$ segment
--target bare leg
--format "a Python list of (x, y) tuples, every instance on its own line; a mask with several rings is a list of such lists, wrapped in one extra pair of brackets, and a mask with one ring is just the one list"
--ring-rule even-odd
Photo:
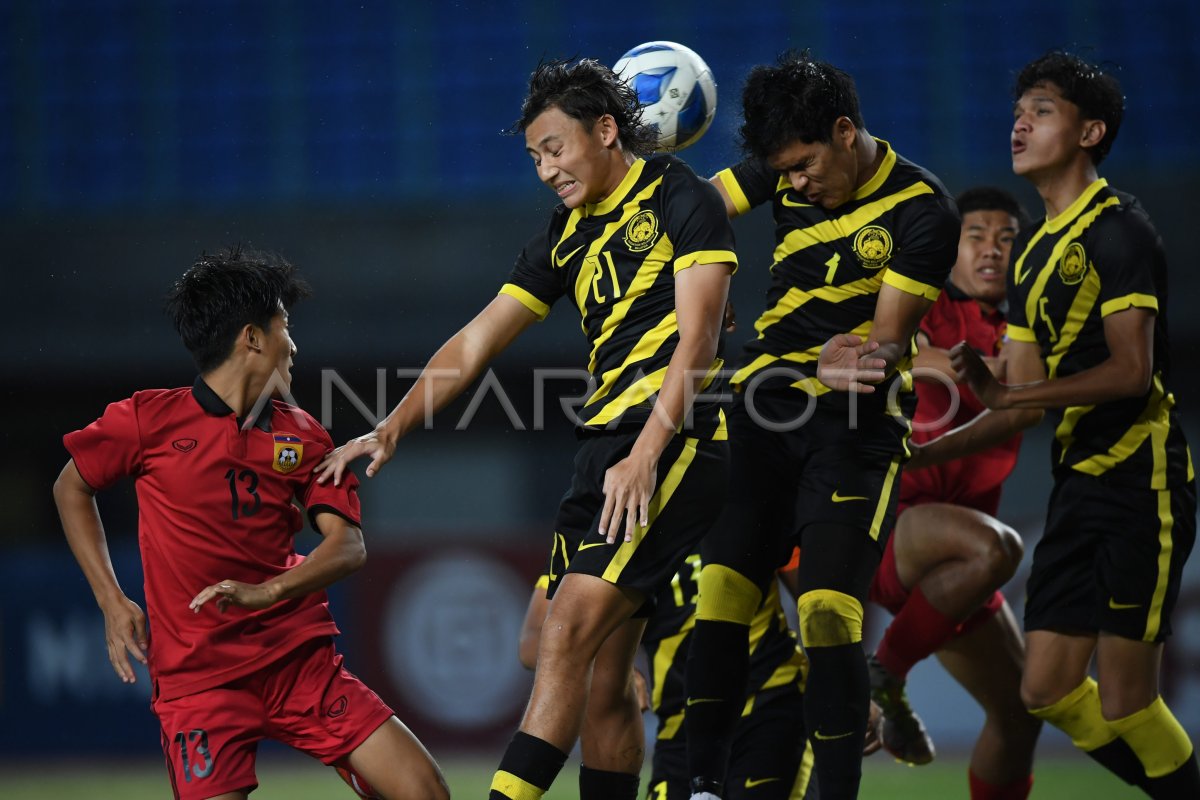
[(584, 764), (593, 769), (636, 774), (640, 772), (645, 752), (644, 729), (639, 701), (636, 695), (633, 679), (633, 660), (647, 621), (643, 619), (629, 619), (607, 638), (596, 656), (581, 735), (582, 759)]
[(1049, 707), (1076, 689), (1088, 677), (1088, 668), (1097, 644), (1096, 634), (1073, 634), (1044, 630), (1037, 630), (1026, 633), (1026, 663), (1021, 685), (1021, 697), (1027, 709), (1035, 709)]
[(936, 654), (942, 664), (955, 680), (966, 689), (985, 711), (985, 723), (973, 750), (970, 767), (972, 773), (990, 785), (1006, 785), (1032, 774), (1035, 746), (1042, 722), (1027, 713), (1021, 700), (1020, 689), (1024, 660), (1024, 646), (1018, 626), (1006, 602), (1000, 611), (967, 635), (953, 640)]
[(378, 796), (387, 800), (448, 800), (450, 794), (442, 774), (427, 750), (403, 723), (393, 715), (349, 755), (348, 760), (351, 768), (371, 785)]

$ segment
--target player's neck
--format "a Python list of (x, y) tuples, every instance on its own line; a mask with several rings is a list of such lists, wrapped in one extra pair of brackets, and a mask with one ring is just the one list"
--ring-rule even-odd
[(975, 297), (975, 301), (978, 305), (981, 311), (982, 315), (987, 316), (994, 314), (997, 310), (997, 306), (993, 304)]
[(202, 375), (203, 380), (208, 386), (234, 413), (237, 419), (244, 419), (253, 409), (267, 386), (267, 381), (258, 378), (231, 361), (227, 361), (210, 372)]
[(868, 183), (877, 173), (886, 154), (884, 149), (864, 128), (857, 132), (855, 151), (858, 167), (858, 177), (856, 190)]
[(615, 147), (610, 155), (611, 160), (609, 173), (602, 197), (596, 200), (594, 204), (599, 204), (609, 199), (619, 188), (627, 175), (635, 159), (634, 155), (625, 151), (619, 147)]
[(1050, 169), (1029, 177), (1042, 199), (1045, 207), (1047, 220), (1053, 220), (1072, 205), (1098, 178), (1097, 170), (1090, 158), (1083, 153), (1082, 157), (1059, 169)]

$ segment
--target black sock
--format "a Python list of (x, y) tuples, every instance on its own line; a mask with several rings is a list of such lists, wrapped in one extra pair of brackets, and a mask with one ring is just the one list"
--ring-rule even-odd
[(1089, 751), (1084, 751), (1086, 755), (1128, 784), (1146, 789), (1146, 777), (1143, 766), (1132, 749), (1122, 739), (1117, 738), (1107, 744)]
[(565, 762), (567, 755), (552, 744), (518, 730), (506, 750), (493, 780), (488, 800), (511, 800), (517, 797), (528, 797), (532, 789), (538, 798), (547, 791)]
[(749, 626), (736, 623), (697, 619), (690, 639), (686, 678), (688, 697), (684, 720), (688, 749), (689, 774), (694, 788), (699, 786), (718, 795), (726, 775), (734, 728), (745, 704), (749, 665)]
[(822, 800), (838, 800), (857, 797), (861, 773), (862, 752), (867, 723), (869, 700), (869, 677), (861, 642), (843, 645), (807, 648), (810, 665), (804, 699), (805, 722), (814, 751), (815, 771)]
[(581, 764), (579, 775), (580, 800), (637, 800), (640, 775), (593, 769)]
[(1155, 800), (1181, 800), (1185, 798), (1200, 798), (1200, 768), (1194, 753), (1192, 757), (1174, 771), (1158, 778), (1145, 778), (1144, 790)]

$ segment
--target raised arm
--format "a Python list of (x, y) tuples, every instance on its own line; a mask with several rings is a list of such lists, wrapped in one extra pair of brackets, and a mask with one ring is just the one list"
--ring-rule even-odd
[(69, 460), (54, 485), (53, 493), (67, 541), (89, 584), (105, 619), (106, 639), (109, 659), (119, 678), (126, 683), (135, 683), (136, 676), (129, 660), (129, 654), (142, 664), (146, 664), (147, 637), (146, 618), (141, 608), (123, 593), (113, 568), (102, 523), (95, 500), (95, 492), (81, 477), (74, 460)]
[(965, 376), (981, 402), (992, 409), (1039, 409), (1091, 405), (1142, 395), (1148, 390), (1153, 372), (1153, 352), (1155, 312), (1147, 308), (1132, 307), (1103, 317), (1103, 329), (1109, 357), (1095, 366), (1064, 378), (1047, 379), (1044, 371), (1039, 379), (1023, 382), (1009, 373), (1009, 384), (1001, 384), (985, 370), (980, 371), (970, 357), (963, 358)]
[(831, 338), (822, 349), (818, 361), (817, 379), (833, 390), (873, 393), (875, 384), (882, 381), (893, 372), (906, 353), (923, 316), (933, 303), (928, 297), (911, 293), (885, 282), (880, 288), (869, 342), (854, 334), (839, 334)]
[(493, 358), (509, 346), (516, 337), (538, 319), (536, 314), (512, 296), (501, 293), (468, 324), (448, 340), (432, 357), (413, 386), (392, 412), (377, 425), (374, 431), (351, 441), (327, 455), (317, 469), (318, 481), (322, 483), (331, 477), (338, 486), (349, 463), (362, 456), (372, 457), (365, 474), (372, 478), (393, 455), (398, 441), (429, 416), (446, 406), (468, 388)]
[(268, 608), (282, 601), (307, 595), (324, 589), (361, 568), (367, 558), (361, 530), (339, 515), (328, 512), (318, 512), (313, 522), (324, 539), (298, 565), (262, 583), (247, 583), (227, 578), (202, 589), (190, 603), (190, 608), (197, 613), (206, 602), (216, 599), (218, 611), (223, 612), (231, 605), (257, 610)]
[[(1039, 423), (1044, 415), (1041, 409), (1009, 409), (996, 411), (988, 410), (964, 424), (923, 445), (910, 445), (913, 449), (913, 458), (905, 465), (905, 469), (918, 469), (946, 462), (989, 449), (1002, 443), (1023, 430)], [(1010, 380), (1021, 383), (1045, 381), (1046, 373), (1038, 345), (1030, 342), (1011, 341), (1005, 344), (1002, 357), (1004, 370)], [(961, 365), (959, 374), (970, 383), (970, 375), (986, 375), (988, 379), (995, 381), (989, 368), (964, 341), (951, 350), (951, 361), (957, 367)]]
[(615, 541), (623, 513), (625, 517), (625, 541), (631, 541), (635, 524), (648, 525), (648, 504), (654, 492), (657, 462), (666, 445), (679, 429), (714, 361), (723, 323), (732, 265), (727, 263), (694, 264), (675, 275), (676, 314), (679, 339), (670, 361), (654, 406), (629, 455), (606, 472), (604, 485), (605, 503), (598, 531), (606, 534), (609, 542)]

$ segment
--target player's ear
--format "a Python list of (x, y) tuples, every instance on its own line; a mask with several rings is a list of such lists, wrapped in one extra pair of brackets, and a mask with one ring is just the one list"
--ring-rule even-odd
[(1080, 142), (1082, 147), (1092, 147), (1097, 145), (1103, 140), (1106, 133), (1106, 123), (1102, 120), (1085, 120), (1083, 124), (1083, 131)]
[(857, 134), (857, 129), (854, 123), (846, 116), (840, 116), (835, 120), (833, 128), (833, 140), (848, 149), (853, 147)]
[(252, 324), (246, 324), (239, 334), (238, 340), (238, 344), (256, 352), (261, 352), (264, 338), (264, 332), (256, 326)]
[(598, 132), (601, 144), (606, 148), (613, 147), (619, 138), (619, 130), (615, 118), (610, 114), (604, 114), (595, 121), (594, 130)]

